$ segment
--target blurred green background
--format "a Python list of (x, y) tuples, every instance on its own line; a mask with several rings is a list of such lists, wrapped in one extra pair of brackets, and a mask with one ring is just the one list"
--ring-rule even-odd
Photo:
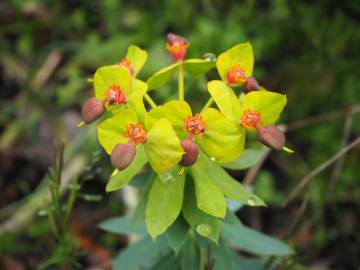
[[(149, 51), (149, 59), (139, 76), (145, 80), (154, 72), (172, 61), (165, 49), (165, 36), (170, 31), (187, 37), (191, 44), (188, 57), (201, 57), (209, 51), (216, 55), (240, 42), (251, 41), (255, 52), (255, 76), (266, 88), (288, 95), (288, 104), (280, 122), (288, 126), (288, 145), (297, 151), (293, 156), (280, 153), (271, 153), (254, 182), (256, 192), (270, 204), (266, 209), (246, 209), (239, 214), (243, 222), (279, 238), (286, 236), (298, 252), (291, 260), (291, 269), (357, 269), (360, 265), (360, 209), (359, 146), (310, 181), (309, 185), (286, 207), (282, 206), (285, 199), (302, 177), (321, 164), (360, 134), (359, 108), (360, 104), (360, 1), (352, 0), (287, 1), (283, 0), (259, 1), (166, 0), (161, 1), (73, 0), (62, 1), (50, 0), (36, 1), (11, 0), (0, 2), (0, 221), (0, 269), (31, 269), (46, 256), (46, 241), (50, 230), (46, 219), (36, 212), (35, 218), (23, 218), (40, 209), (24, 208), (25, 202), (35, 191), (51, 162), (53, 141), (60, 138), (67, 142), (67, 171), (70, 176), (89, 174), (90, 181), (83, 186), (87, 193), (102, 195), (101, 201), (85, 199), (76, 204), (71, 230), (79, 239), (86, 254), (82, 259), (83, 265), (96, 265), (110, 258), (118, 248), (126, 244), (126, 240), (102, 233), (96, 229), (96, 223), (106, 217), (125, 212), (120, 194), (104, 194), (104, 186), (111, 169), (106, 156), (98, 144), (94, 127), (76, 129), (76, 124), (81, 120), (80, 109), (82, 104), (92, 93), (92, 86), (85, 82), (99, 66), (115, 63), (125, 55), (128, 45), (136, 44)], [(209, 97), (206, 91), (206, 81), (218, 78), (215, 69), (205, 77), (185, 79), (186, 96), (195, 109), (199, 109)], [(158, 103), (176, 96), (176, 81), (152, 93), (153, 97)], [(241, 180), (246, 173), (233, 173)], [(288, 235), (290, 224), (294, 225)]]

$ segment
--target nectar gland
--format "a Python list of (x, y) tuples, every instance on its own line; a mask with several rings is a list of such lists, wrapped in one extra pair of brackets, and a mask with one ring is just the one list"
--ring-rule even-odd
[(194, 135), (200, 135), (200, 136), (206, 131), (206, 127), (205, 123), (200, 115), (194, 115), (196, 116), (191, 116), (187, 118), (184, 122), (184, 127), (185, 131), (189, 133), (189, 139), (192, 139)]
[(253, 110), (245, 110), (240, 122), (241, 125), (248, 130), (250, 130), (254, 128), (256, 128), (259, 133), (262, 129), (260, 126), (262, 121), (261, 117), (261, 113)]
[(126, 135), (124, 136), (129, 137), (129, 139), (128, 143), (133, 143), (134, 145), (135, 146), (142, 143), (146, 142), (147, 138), (147, 133), (142, 124), (139, 123), (135, 124), (129, 124), (127, 128)]
[(243, 83), (247, 80), (244, 69), (243, 69), (238, 65), (234, 65), (234, 66), (230, 68), (230, 69), (227, 73), (227, 80), (228, 84), (232, 85), (236, 84)]
[(131, 62), (128, 58), (123, 58), (118, 64), (118, 65), (123, 67), (127, 69), (131, 75), (132, 76), (134, 75), (134, 71), (132, 67)]
[(109, 105), (118, 105), (126, 103), (126, 99), (124, 94), (119, 85), (115, 84), (114, 84), (110, 86), (107, 93), (107, 97), (105, 101), (105, 102), (107, 101)]

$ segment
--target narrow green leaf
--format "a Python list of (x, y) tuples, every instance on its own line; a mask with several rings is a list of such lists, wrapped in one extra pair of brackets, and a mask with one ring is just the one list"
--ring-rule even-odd
[(131, 222), (129, 217), (122, 216), (120, 217), (115, 217), (107, 219), (99, 224), (98, 225), (99, 228), (107, 232), (121, 234), (130, 234), (145, 235), (146, 233), (146, 227), (143, 225), (135, 227), (131, 227)]
[(147, 83), (149, 88), (147, 89), (151, 90), (159, 88), (168, 82), (172, 77), (178, 66), (178, 63), (175, 63), (160, 70), (151, 76), (147, 81)]
[(146, 51), (134, 45), (130, 45), (127, 52), (126, 58), (129, 60), (130, 60), (131, 66), (134, 72), (134, 76), (137, 76), (138, 73), (146, 62), (148, 56)]
[(145, 218), (146, 206), (148, 198), (149, 193), (156, 176), (153, 172), (150, 177), (148, 179), (146, 184), (143, 189), (136, 207), (133, 213), (131, 221), (131, 225), (132, 227), (136, 227), (140, 225), (145, 224)]
[(202, 112), (201, 115), (206, 125), (206, 129), (205, 133), (201, 136), (196, 136), (196, 141), (203, 152), (209, 156), (215, 158), (217, 162), (221, 163), (234, 161), (240, 156), (244, 148), (245, 134), (242, 128), (241, 129), (232, 122), (230, 120), (226, 119), (224, 115), (217, 110), (212, 108), (209, 108)]
[(189, 230), (189, 226), (184, 219), (182, 215), (180, 215), (174, 223), (166, 232), (166, 236), (169, 244), (177, 255), (178, 252), (184, 244), (187, 238)]
[(131, 110), (123, 108), (118, 111), (118, 113), (100, 123), (98, 127), (98, 138), (100, 143), (104, 148), (109, 155), (110, 155), (113, 149), (117, 144), (122, 143), (126, 143), (129, 138), (125, 137), (127, 126), (132, 123), (134, 124), (139, 123), (135, 113)]
[(191, 174), (193, 177), (195, 185), (195, 190), (197, 205), (198, 208), (207, 213), (216, 217), (224, 218), (226, 214), (226, 201), (223, 194), (218, 188), (212, 181), (209, 176), (209, 171), (203, 171), (201, 166), (198, 166), (196, 162), (196, 164), (190, 167)]
[(121, 171), (115, 169), (111, 176), (109, 181), (107, 185), (106, 186), (106, 191), (109, 192), (115, 191), (122, 188), (124, 185), (128, 184), (131, 180), (142, 168), (146, 163), (147, 161), (147, 157), (145, 153), (144, 149), (142, 145), (139, 145), (137, 148), (136, 154), (134, 159), (130, 165), (128, 167)]
[[(218, 244), (218, 240), (220, 233), (220, 220), (213, 216), (207, 214), (199, 209), (196, 204), (196, 200), (193, 179), (187, 179), (186, 184), (185, 191), (185, 195), (182, 212), (186, 220), (197, 233), (201, 236), (209, 239)], [(206, 228), (206, 230), (203, 229)]]
[(180, 256), (181, 260), (181, 269), (184, 270), (199, 270), (199, 265), (197, 253), (195, 240), (193, 236), (194, 235), (189, 235), (189, 236), (186, 241), (184, 246), (181, 250)]
[(245, 149), (245, 150), (241, 156), (236, 160), (232, 162), (222, 164), (222, 166), (229, 169), (238, 170), (243, 170), (251, 167), (255, 165), (261, 158), (264, 154), (264, 150), (260, 149)]
[(183, 152), (180, 142), (175, 132), (172, 127), (170, 122), (166, 119), (161, 119), (156, 122), (148, 132), (147, 142), (144, 145), (145, 151), (148, 156), (149, 162), (155, 172), (162, 174), (169, 171), (181, 160)]
[(185, 177), (184, 175), (174, 175), (170, 178), (165, 181), (160, 177), (156, 178), (150, 191), (146, 208), (146, 221), (148, 232), (154, 240), (159, 235), (166, 231), (174, 222), (180, 214), (183, 200)]
[[(97, 100), (101, 100), (107, 96), (107, 92), (110, 87), (114, 84), (118, 85), (124, 93), (126, 97), (129, 97), (131, 92), (131, 76), (127, 69), (123, 67), (116, 65), (106, 66), (100, 68), (95, 72), (94, 79), (95, 96)], [(120, 106), (110, 106), (106, 105), (108, 109), (112, 110), (117, 108)]]
[(232, 243), (237, 247), (242, 250), (255, 254), (259, 255), (274, 256), (280, 256), (291, 255), (293, 252), (288, 245), (281, 241), (273, 238), (262, 233), (254, 230), (245, 226), (237, 224), (232, 224), (224, 223), (222, 227), (221, 234), (223, 237)]
[(148, 130), (153, 126), (156, 121), (162, 118), (165, 118), (169, 120), (178, 136), (182, 139), (186, 137), (187, 133), (184, 130), (184, 120), (188, 117), (192, 115), (191, 108), (187, 102), (178, 100), (174, 100), (166, 103), (164, 105), (158, 106), (150, 111), (146, 117), (145, 121), (145, 125)]
[(258, 197), (254, 194), (246, 190), (245, 187), (234, 179), (226, 172), (224, 170), (220, 165), (212, 161), (208, 158), (202, 153), (198, 157), (197, 163), (195, 165), (196, 169), (200, 172), (206, 172), (207, 175), (212, 181), (221, 191), (224, 195), (235, 201), (252, 206), (265, 206), (265, 203)]
[(247, 94), (246, 94), (244, 99), (243, 106), (243, 111), (248, 110), (253, 110), (261, 113), (261, 121), (262, 119), (261, 125), (264, 126), (275, 123), (279, 117), (283, 109), (286, 104), (287, 100), (286, 96), (278, 93), (267, 91), (253, 91)]
[(222, 53), (218, 56), (216, 63), (217, 68), (220, 76), (223, 81), (227, 81), (227, 74), (230, 69), (235, 65), (239, 65), (245, 73), (246, 77), (251, 76), (253, 72), (254, 60), (253, 49), (250, 43), (246, 41), (246, 43), (237, 44), (237, 45)]
[(223, 269), (230, 270), (235, 270), (235, 265), (236, 263), (233, 256), (233, 253), (230, 248), (225, 241), (221, 240), (219, 246), (216, 246), (212, 245), (212, 251), (215, 261), (215, 263), (213, 269), (216, 270), (225, 270)]
[(236, 265), (235, 270), (265, 270), (263, 269), (270, 270), (275, 270), (275, 268), (274, 267), (270, 267), (266, 268), (265, 267), (267, 263), (268, 258), (250, 258), (242, 256), (233, 251), (233, 257), (236, 263)]
[(202, 59), (187, 59), (183, 64), (184, 68), (189, 74), (193, 76), (197, 76), (207, 72), (211, 69), (215, 67), (216, 62)]
[(208, 90), (221, 112), (229, 119), (238, 125), (242, 114), (241, 106), (239, 100), (232, 89), (223, 82), (218, 80), (214, 80), (209, 82), (208, 82), (207, 86)]
[(163, 237), (159, 237), (155, 242), (150, 239), (150, 237), (146, 237), (129, 246), (124, 250), (123, 249), (115, 259), (113, 263), (113, 270), (133, 270), (137, 267), (148, 264), (149, 262), (154, 261), (161, 258), (161, 256), (168, 254), (171, 250), (167, 243), (166, 239)]

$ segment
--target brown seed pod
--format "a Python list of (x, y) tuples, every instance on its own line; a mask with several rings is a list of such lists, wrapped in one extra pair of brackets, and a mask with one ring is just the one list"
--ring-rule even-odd
[(81, 112), (85, 123), (90, 123), (94, 121), (100, 117), (105, 111), (106, 110), (102, 102), (98, 101), (93, 97), (90, 97), (84, 104), (82, 107), (82, 111)]
[(245, 94), (252, 91), (257, 91), (261, 88), (260, 87), (257, 81), (254, 77), (249, 77), (245, 82), (243, 86), (243, 91)]
[(196, 161), (198, 157), (199, 151), (198, 145), (193, 141), (189, 139), (184, 139), (186, 140), (182, 140), (181, 143), (183, 149), (185, 153), (183, 154), (182, 158), (179, 163), (181, 165), (185, 167), (188, 167), (193, 165)]
[(272, 149), (277, 150), (282, 150), (285, 145), (285, 137), (283, 132), (277, 127), (273, 125), (269, 125), (269, 126), (259, 131), (258, 138), (258, 140), (262, 142), (265, 145)]
[(136, 153), (136, 149), (133, 144), (117, 144), (114, 148), (112, 152), (110, 157), (113, 167), (118, 168), (116, 169), (122, 170), (129, 166), (131, 162), (132, 162), (134, 158)]

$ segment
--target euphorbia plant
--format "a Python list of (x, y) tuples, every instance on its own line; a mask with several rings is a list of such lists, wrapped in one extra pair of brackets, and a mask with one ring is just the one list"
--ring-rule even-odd
[[(245, 131), (257, 130), (259, 141), (274, 149), (285, 149), (285, 138), (281, 130), (274, 125), (286, 103), (286, 96), (268, 91), (261, 87), (252, 75), (254, 59), (250, 43), (239, 44), (219, 56), (216, 61), (211, 59), (185, 59), (189, 41), (183, 37), (169, 33), (166, 46), (176, 63), (158, 71), (148, 79), (146, 83), (136, 78), (147, 57), (147, 53), (135, 46), (130, 46), (126, 57), (114, 65), (99, 68), (94, 75), (95, 98), (85, 103), (83, 110), (85, 122), (90, 123), (106, 110), (109, 112), (98, 126), (99, 141), (109, 155), (114, 170), (106, 187), (107, 192), (118, 190), (128, 183), (139, 173), (146, 171), (148, 176), (141, 188), (143, 193), (133, 219), (133, 225), (143, 220), (156, 248), (164, 244), (166, 248), (159, 250), (158, 255), (170, 256), (169, 247), (184, 257), (191, 245), (193, 250), (199, 249), (201, 253), (195, 253), (202, 268), (206, 263), (209, 270), (223, 260), (219, 254), (224, 251), (228, 252), (227, 240), (233, 241), (233, 233), (244, 228), (228, 208), (228, 201), (235, 201), (243, 205), (256, 206), (266, 206), (262, 200), (229, 175), (222, 166), (241, 158), (245, 147)], [(192, 76), (201, 75), (216, 66), (222, 80), (209, 81), (208, 88), (211, 97), (200, 112), (193, 112), (188, 102), (184, 101), (184, 70)], [(169, 81), (177, 71), (178, 77), (178, 100), (172, 100), (157, 106), (148, 94), (150, 90), (157, 89)], [(210, 240), (208, 248), (213, 248), (215, 261), (211, 257), (205, 264), (202, 258), (203, 242), (202, 238)], [(264, 253), (268, 255), (283, 255), (291, 253), (286, 245), (271, 239), (270, 244), (278, 245), (280, 251)], [(120, 256), (117, 261), (118, 269), (133, 269), (120, 264), (127, 258)], [(245, 244), (241, 248), (259, 254), (263, 252)], [(189, 269), (182, 262), (178, 262), (171, 269)], [(245, 94), (238, 96), (232, 88), (241, 86)], [(263, 236), (248, 229), (248, 237), (253, 234), (254, 238), (261, 236), (259, 241), (263, 241)], [(149, 103), (150, 109), (146, 109), (143, 98)], [(214, 100), (218, 108), (210, 108)], [(143, 239), (145, 244), (150, 240)], [(142, 265), (140, 257), (138, 265)], [(145, 166), (149, 162), (150, 167)]]

